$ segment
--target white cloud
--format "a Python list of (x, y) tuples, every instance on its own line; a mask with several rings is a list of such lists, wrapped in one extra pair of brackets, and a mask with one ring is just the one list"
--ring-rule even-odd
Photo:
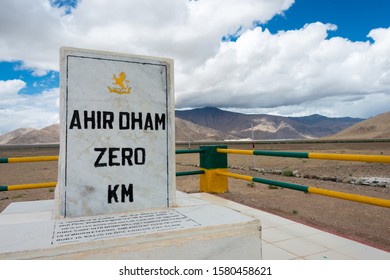
[[(370, 103), (377, 108), (390, 98), (390, 29), (375, 29), (369, 34), (376, 42), (352, 42), (346, 39), (338, 37), (327, 39), (328, 32), (334, 29), (334, 25), (328, 25), (316, 22), (305, 26), (301, 29), (273, 34), (259, 27), (252, 30), (248, 30), (235, 42), (222, 42), (218, 52), (199, 67), (190, 75), (184, 75), (178, 85), (178, 91), (184, 94), (177, 96), (177, 106), (211, 106), (245, 108), (280, 108), (270, 110), (284, 113), (292, 108), (296, 109), (303, 105), (327, 111), (327, 115), (342, 115), (346, 113), (345, 107), (351, 105), (350, 96), (360, 100), (371, 99)], [(350, 112), (354, 115), (368, 116), (356, 107), (357, 112)]]
[[(328, 33), (338, 27), (332, 24), (310, 23), (297, 30), (289, 30), (271, 34), (268, 30), (253, 26), (254, 22), (266, 22), (277, 14), (281, 14), (293, 4), (294, 0), (220, 0), (206, 1), (168, 0), (122, 1), (118, 0), (80, 1), (73, 14), (64, 15), (63, 10), (51, 7), (48, 0), (5, 0), (0, 11), (0, 61), (20, 60), (38, 76), (45, 74), (49, 70), (58, 70), (59, 46), (69, 46), (157, 56), (166, 56), (175, 59), (176, 102), (178, 107), (216, 106), (256, 112), (276, 112), (280, 114), (298, 115), (304, 112), (322, 113), (332, 116), (352, 115), (366, 117), (382, 110), (387, 111), (390, 91), (390, 28), (373, 29), (368, 35), (375, 42), (352, 42), (344, 38), (327, 38)], [(223, 36), (240, 35), (236, 42), (220, 42)], [(39, 108), (45, 110), (57, 117), (56, 108)], [(48, 97), (51, 93), (41, 93), (41, 98)], [(370, 104), (370, 109), (364, 108), (363, 104)], [(16, 97), (7, 95), (11, 101)], [(15, 95), (22, 100), (26, 97)]]
[(58, 70), (58, 46), (60, 41), (62, 41), (61, 11), (50, 6), (49, 1), (43, 0), (37, 0), (31, 1), (25, 0), (17, 1), (7, 0), (1, 2), (0, 19), (0, 32), (1, 36), (0, 41), (0, 61), (3, 60), (9, 61), (22, 60), (25, 67), (39, 68), (44, 70), (53, 69)]
[[(2, 2), (0, 13), (0, 61), (10, 61), (21, 60), (23, 69), (30, 68), (35, 76), (46, 75), (48, 70), (58, 70), (59, 50), (60, 46), (70, 46), (169, 57), (175, 59), (175, 68), (178, 79), (204, 64), (206, 60), (218, 53), (221, 38), (226, 35), (242, 32), (251, 27), (254, 21), (265, 22), (290, 7), (294, 0), (279, 0), (271, 1), (245, 0), (241, 1), (227, 0), (201, 1), (171, 0), (162, 2), (157, 0), (133, 1), (110, 0), (92, 1), (80, 1), (77, 7), (72, 14), (65, 15), (63, 9), (52, 8), (48, 0), (21, 0), (15, 1), (7, 0)], [(45, 126), (51, 118), (56, 119), (57, 113), (53, 107), (53, 93), (46, 92), (36, 96), (18, 95), (16, 88), (13, 94), (9, 93), (2, 101), (6, 109), (2, 108), (0, 134), (8, 127), (33, 126)], [(10, 116), (16, 119), (11, 121)], [(7, 120), (7, 125), (3, 121)]]
[(276, 115), (297, 117), (318, 114), (330, 117), (337, 117), (346, 116), (358, 118), (365, 118), (377, 116), (379, 114), (389, 111), (390, 94), (378, 93), (364, 96), (361, 95), (357, 96), (351, 96), (348, 98), (334, 96), (326, 98), (320, 100), (316, 100), (295, 105), (288, 105), (271, 108), (263, 108), (259, 110), (255, 109), (245, 109), (229, 108), (230, 110), (248, 114), (257, 113)]
[(10, 80), (6, 81), (0, 81), (0, 134), (3, 134), (15, 129), (23, 127), (40, 128), (59, 122), (58, 104), (59, 96), (59, 89), (57, 88), (34, 95), (18, 94), (18, 90), (24, 88), (25, 84), (22, 80)]
[(150, 55), (168, 56), (174, 58), (184, 70), (188, 64), (201, 63), (217, 51), (220, 40), (224, 35), (236, 32), (240, 27), (245, 28), (252, 26), (254, 20), (264, 22), (270, 19), (277, 13), (281, 13), (291, 5), (294, 0), (245, 0), (241, 1), (229, 0), (199, 1), (175, 0), (167, 0), (163, 2), (156, 0), (146, 0), (142, 1), (134, 0), (124, 1), (118, 0), (80, 1), (76, 9), (71, 14), (64, 16), (61, 10), (50, 6), (48, 0), (22, 0), (14, 1), (8, 0), (3, 3), (0, 13), (0, 60), (23, 60), (26, 67), (36, 67), (48, 70), (58, 70), (58, 55), (59, 47), (66, 45), (77, 47), (108, 50)]
[(4, 99), (7, 95), (7, 97), (15, 94), (25, 87), (26, 85), (27, 84), (23, 81), (19, 79), (14, 79), (12, 80), (0, 80), (0, 95), (1, 99)]

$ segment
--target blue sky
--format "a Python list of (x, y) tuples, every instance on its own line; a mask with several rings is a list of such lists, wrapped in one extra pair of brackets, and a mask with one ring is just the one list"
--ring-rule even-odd
[(248, 113), (264, 113), (291, 116), (300, 116), (318, 113), (331, 117), (349, 116), (367, 118), (390, 110), (390, 1), (382, 0), (359, 1), (345, 0), (241, 0), (221, 0), (207, 1), (165, 0), (125, 1), (115, 0), (89, 1), (65, 0), (3, 0), (0, 12), (0, 134), (22, 127), (42, 128), (59, 121), (59, 47), (66, 46), (147, 55), (169, 57), (175, 60), (175, 89), (176, 105), (177, 109), (212, 106)]
[(329, 37), (333, 37), (338, 36), (346, 38), (352, 41), (364, 41), (368, 40), (367, 35), (372, 29), (380, 27), (389, 27), (390, 21), (389, 17), (390, 5), (390, 1), (386, 0), (382, 0), (364, 1), (360, 0), (356, 1), (350, 0), (297, 0), (291, 8), (285, 11), (284, 15), (276, 16), (265, 25), (271, 32), (275, 33), (280, 30), (284, 30), (299, 29), (307, 23), (319, 21), (325, 23), (331, 23), (338, 26), (337, 30), (329, 33)]
[(54, 88), (58, 88), (59, 84), (59, 72), (55, 70), (43, 70), (42, 73), (37, 73), (36, 74), (37, 70), (30, 69), (23, 66), (23, 61), (6, 61), (0, 62), (1, 80), (9, 80), (18, 79), (23, 80), (27, 85), (17, 93), (20, 94), (26, 94), (30, 95), (39, 94), (48, 89)]

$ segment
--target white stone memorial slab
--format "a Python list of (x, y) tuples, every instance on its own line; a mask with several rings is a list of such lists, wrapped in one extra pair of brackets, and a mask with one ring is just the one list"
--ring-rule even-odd
[(62, 48), (60, 63), (61, 72), (60, 147), (59, 179), (56, 191), (56, 217), (77, 217), (133, 211), (144, 209), (169, 207), (175, 204), (174, 118), (173, 81), (173, 61), (165, 58), (153, 58), (69, 48)]
[[(162, 209), (155, 209), (136, 211), (120, 214), (96, 215), (89, 217), (80, 217), (61, 219), (52, 219), (53, 204), (48, 201), (38, 201), (27, 203), (13, 203), (0, 214), (0, 259), (176, 259), (261, 259), (261, 228), (259, 220), (228, 208), (215, 205), (203, 200), (192, 198), (187, 194), (180, 193), (178, 200), (180, 206)], [(30, 206), (31, 212), (26, 214), (26, 206)]]
[(147, 234), (170, 230), (176, 230), (200, 226), (200, 224), (177, 211), (173, 209), (162, 209), (162, 210), (135, 212), (128, 214), (119, 214), (103, 216), (97, 216), (88, 218), (66, 219), (56, 221), (54, 228), (52, 240), (53, 245), (63, 244), (77, 242), (86, 242), (95, 240), (108, 239), (123, 237), (139, 234)]
[(58, 181), (54, 201), (42, 201), (13, 203), (0, 214), (0, 259), (247, 259), (261, 259), (261, 228), (259, 220), (225, 207), (219, 206), (180, 192), (176, 204), (175, 170), (173, 77), (173, 62), (169, 59), (134, 56), (69, 48), (61, 48), (60, 156)]

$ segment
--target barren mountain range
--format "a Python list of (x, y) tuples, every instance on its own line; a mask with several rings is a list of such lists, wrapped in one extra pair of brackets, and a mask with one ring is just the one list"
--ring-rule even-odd
[(303, 117), (286, 117), (261, 114), (244, 114), (227, 111), (216, 108), (211, 108), (207, 107), (205, 108), (181, 111), (176, 111), (176, 117), (189, 121), (198, 125), (218, 130), (230, 135), (231, 138), (236, 138), (243, 139), (247, 138), (252, 139), (252, 131), (255, 140), (278, 139), (306, 139), (317, 138), (332, 135), (363, 120), (363, 119), (344, 117), (346, 118), (330, 118), (319, 115), (314, 115)]
[[(390, 138), (390, 112), (366, 120), (354, 118), (330, 118), (319, 115), (314, 115), (303, 117), (285, 117), (260, 114), (244, 114), (221, 110), (217, 108), (209, 108), (205, 108), (181, 111), (176, 111), (176, 141), (201, 141), (251, 139), (253, 133), (255, 140), (280, 139), (308, 139), (317, 138), (338, 139), (359, 139)], [(18, 129), (0, 136), (0, 144), (24, 144), (47, 143), (59, 143), (59, 125), (55, 124), (42, 129), (26, 128)]]
[(347, 128), (342, 131), (331, 136), (330, 139), (390, 139), (390, 112), (387, 112), (366, 120), (358, 123), (352, 126)]

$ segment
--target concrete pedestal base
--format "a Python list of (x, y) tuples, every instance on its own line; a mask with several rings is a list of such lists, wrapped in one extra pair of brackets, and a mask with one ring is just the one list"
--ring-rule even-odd
[(43, 201), (12, 203), (0, 215), (0, 259), (155, 259), (261, 259), (261, 230), (260, 221), (227, 208), (215, 205), (205, 201), (191, 197), (183, 193), (177, 192), (177, 207), (166, 209), (159, 209), (126, 213), (57, 220), (53, 220), (54, 201), (49, 200)]

